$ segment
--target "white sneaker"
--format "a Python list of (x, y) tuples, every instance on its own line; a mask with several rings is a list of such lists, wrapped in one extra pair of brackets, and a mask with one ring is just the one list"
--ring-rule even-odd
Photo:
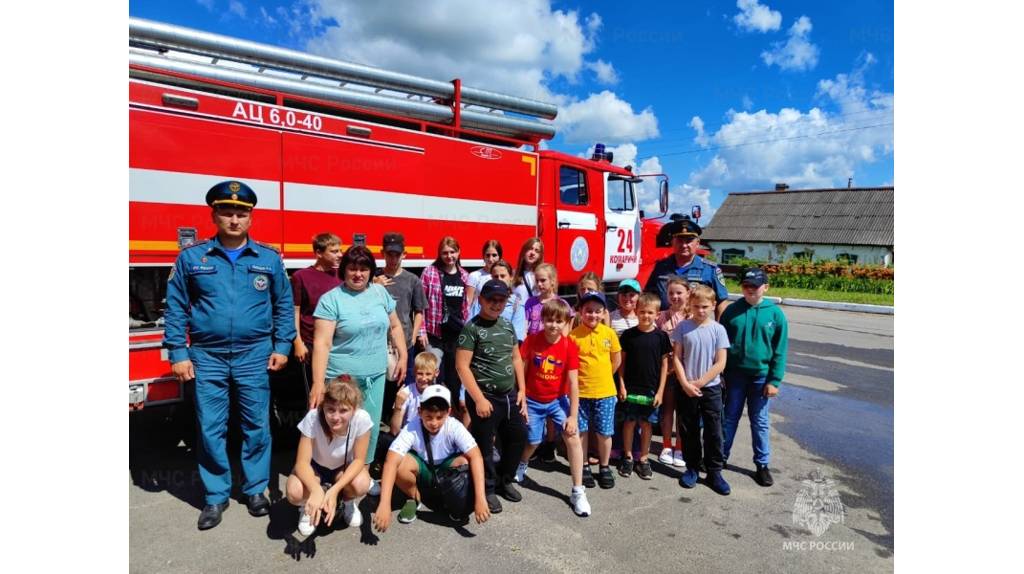
[(673, 450), (669, 448), (663, 448), (660, 454), (658, 459), (660, 463), (667, 465), (673, 465)]
[(357, 507), (358, 500), (349, 500), (343, 502), (343, 507), (342, 512), (344, 521), (351, 527), (358, 527), (362, 525), (363, 519), (361, 512)]
[(371, 479), (371, 484), (368, 493), (371, 496), (380, 496), (381, 490), (380, 484), (378, 480)]
[(684, 459), (682, 450), (675, 450), (673, 454), (673, 460), (672, 464), (677, 467), (685, 468), (686, 464)]
[(577, 493), (578, 492), (573, 491), (570, 496), (570, 500), (575, 514), (582, 517), (588, 517), (591, 513), (591, 507), (586, 495), (585, 491)]
[(316, 527), (311, 524), (310, 518), (306, 513), (304, 504), (298, 508), (299, 515), (298, 528), (299, 533), (303, 536), (309, 536), (315, 532)]
[(528, 467), (528, 463), (519, 462), (517, 469), (514, 476), (513, 481), (517, 483), (521, 483), (524, 481), (525, 477)]

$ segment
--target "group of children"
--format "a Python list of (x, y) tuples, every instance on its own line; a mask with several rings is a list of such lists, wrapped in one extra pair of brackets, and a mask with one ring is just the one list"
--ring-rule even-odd
[[(587, 488), (614, 488), (615, 480), (611, 467), (613, 436), (620, 436), (618, 475), (649, 480), (654, 473), (648, 460), (653, 425), (661, 423), (663, 446), (658, 461), (685, 469), (678, 481), (683, 488), (694, 488), (703, 468), (709, 488), (725, 496), (731, 492), (722, 472), (745, 404), (749, 410), (759, 485), (770, 486), (767, 405), (784, 376), (787, 328), (784, 314), (764, 297), (768, 280), (761, 269), (748, 270), (742, 280), (744, 298), (729, 306), (717, 323), (714, 316), (716, 301), (713, 289), (675, 277), (668, 282), (670, 308), (662, 312), (660, 297), (640, 292), (639, 284), (629, 279), (620, 285), (617, 310), (610, 312), (598, 278), (592, 272), (580, 279), (577, 310), (557, 295), (557, 272), (550, 263), (535, 266), (531, 294), (512, 315), (519, 325), (506, 317), (513, 289), (501, 269), (488, 268), (490, 278), (474, 286), (473, 314), (458, 336), (454, 361), (464, 398), (437, 382), (441, 362), (434, 352), (423, 351), (414, 358), (415, 383), (399, 390), (390, 424), (394, 437), (383, 464), (379, 503), (372, 522), (382, 533), (390, 526), (393, 488), (397, 486), (407, 498), (399, 513), (399, 523), (413, 522), (422, 503), (462, 521), (472, 514), (479, 524), (503, 510), (498, 496), (515, 503), (523, 498), (514, 484), (525, 481), (532, 454), (545, 442), (561, 436), (571, 475), (570, 506), (581, 518), (592, 514)], [(362, 410), (358, 387), (341, 377), (329, 383), (324, 401), (299, 424), (301, 436), (294, 470), (287, 483), (287, 499), (300, 509), (299, 533), (309, 536), (319, 523), (332, 524), (340, 498), (343, 518), (350, 526), (363, 523), (355, 501), (369, 491), (372, 482), (367, 471), (369, 416)], [(460, 472), (467, 476), (466, 504), (457, 511), (446, 507), (440, 479)], [(469, 425), (449, 415), (461, 406)], [(723, 400), (722, 372), (730, 390)], [(673, 417), (678, 437), (672, 443)]]

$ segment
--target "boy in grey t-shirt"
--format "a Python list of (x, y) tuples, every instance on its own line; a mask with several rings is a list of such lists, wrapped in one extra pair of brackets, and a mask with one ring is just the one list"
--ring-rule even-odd
[[(715, 304), (715, 292), (705, 285), (694, 285), (691, 291), (689, 302), (692, 318), (681, 322), (672, 333), (673, 360), (680, 391), (676, 396), (676, 411), (683, 431), (684, 455), (687, 469), (678, 482), (685, 488), (693, 488), (699, 478), (698, 469), (703, 461), (707, 471), (706, 484), (719, 494), (728, 495), (731, 490), (721, 473), (724, 466), (722, 426), (722, 392), (719, 375), (725, 368), (727, 353), (730, 344), (724, 327), (713, 319)], [(703, 423), (703, 453), (701, 441), (701, 419)]]

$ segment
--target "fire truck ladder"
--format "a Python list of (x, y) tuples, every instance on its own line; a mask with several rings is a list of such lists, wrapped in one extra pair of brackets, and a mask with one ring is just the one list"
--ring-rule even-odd
[[(451, 126), (456, 130), (465, 128), (488, 134), (536, 143), (554, 136), (555, 130), (549, 121), (557, 116), (557, 107), (549, 103), (463, 86), (458, 78), (449, 83), (362, 65), (138, 18), (129, 18), (129, 63), (132, 75), (146, 79), (152, 72), (191, 75), (234, 84), (332, 102)], [(469, 109), (472, 105), (484, 109)]]

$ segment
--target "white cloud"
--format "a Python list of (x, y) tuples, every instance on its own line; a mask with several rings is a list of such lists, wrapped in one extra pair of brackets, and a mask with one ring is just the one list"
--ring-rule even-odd
[(818, 82), (817, 98), (830, 107), (834, 105), (838, 113), (829, 113), (816, 106), (805, 112), (786, 107), (773, 113), (763, 109), (752, 113), (728, 110), (728, 122), (712, 134), (705, 133), (703, 122), (693, 122), (696, 144), (715, 150), (715, 156), (703, 167), (691, 174), (689, 183), (695, 186), (722, 189), (729, 191), (773, 188), (775, 182), (786, 182), (793, 188), (810, 187), (830, 187), (845, 184), (848, 177), (853, 177), (859, 166), (876, 162), (893, 152), (893, 130), (890, 124), (893, 120), (893, 93), (867, 89), (862, 72), (875, 60), (868, 54), (853, 72)]
[(209, 11), (212, 11), (214, 7), (214, 0), (196, 0), (196, 2), (205, 8)]
[(707, 146), (709, 141), (704, 129), (704, 121), (698, 116), (694, 116), (691, 120), (689, 125), (695, 130), (696, 134), (694, 140), (698, 145)]
[(762, 33), (779, 30), (781, 26), (782, 16), (779, 11), (772, 10), (766, 5), (759, 4), (758, 0), (737, 0), (736, 5), (741, 11), (735, 15), (733, 19), (738, 26), (743, 30), (749, 32), (757, 31)]
[(555, 124), (567, 143), (580, 143), (600, 141), (611, 144), (639, 141), (659, 136), (657, 117), (651, 108), (647, 108), (638, 113), (634, 113), (632, 106), (612, 92), (606, 90), (596, 94), (592, 94), (585, 100), (571, 103), (561, 108)]
[(791, 27), (788, 32), (789, 39), (785, 42), (776, 42), (772, 44), (772, 48), (761, 53), (762, 60), (769, 66), (778, 65), (780, 69), (788, 71), (812, 70), (817, 64), (820, 50), (816, 45), (810, 42), (809, 37), (812, 27), (811, 19), (806, 16), (801, 16)]
[(750, 110), (754, 105), (753, 101), (749, 96), (745, 94), (742, 99), (742, 106), (744, 110)]
[(231, 0), (229, 3), (229, 12), (241, 18), (246, 18), (246, 9), (245, 5), (241, 2), (237, 0)]
[(612, 64), (605, 62), (601, 59), (596, 60), (598, 61), (587, 63), (587, 67), (594, 72), (598, 81), (603, 84), (608, 85), (613, 85), (619, 83), (619, 78)]
[(575, 85), (583, 73), (592, 72), (597, 81), (610, 86), (619, 80), (612, 62), (588, 60), (604, 23), (596, 12), (586, 15), (577, 11), (553, 9), (549, 0), (526, 0), (514, 3), (484, 3), (473, 0), (401, 0), (383, 3), (360, 2), (353, 0), (310, 0), (275, 10), (277, 18), (296, 38), (308, 38), (305, 48), (313, 53), (444, 81), (459, 77), (465, 85), (553, 103), (560, 107), (556, 126), (571, 143), (594, 141), (598, 136), (611, 143), (649, 138), (658, 135), (656, 117), (650, 107), (634, 114), (631, 104), (608, 90), (581, 98), (550, 88), (559, 79)]

